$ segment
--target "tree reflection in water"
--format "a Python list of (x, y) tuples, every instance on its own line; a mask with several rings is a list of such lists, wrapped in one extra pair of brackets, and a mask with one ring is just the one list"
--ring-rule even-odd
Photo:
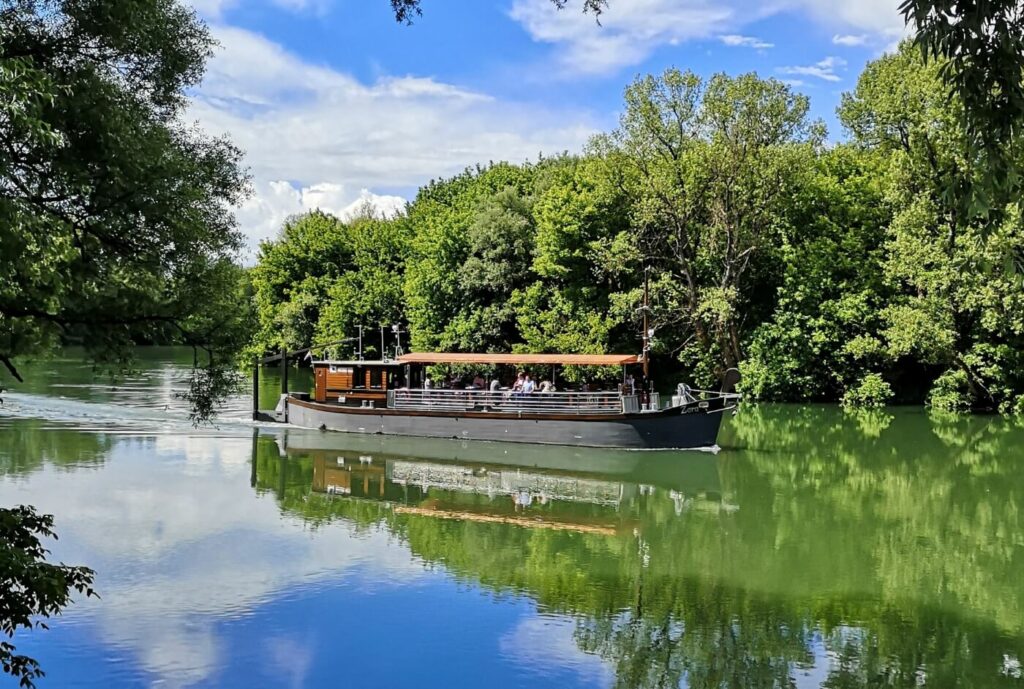
[[(255, 488), (275, 493), (283, 509), (319, 527), (339, 519), (370, 529), (386, 528), (425, 561), (495, 591), (527, 594), (545, 611), (574, 616), (578, 648), (606, 659), (620, 687), (790, 687), (805, 673), (826, 687), (1020, 686), (1019, 659), (1024, 658), (1024, 435), (1020, 423), (1000, 418), (931, 417), (902, 409), (848, 416), (833, 408), (747, 407), (727, 426), (719, 456), (679, 454), (666, 471), (579, 476), (608, 484), (601, 493), (621, 495), (616, 504), (567, 499), (536, 500), (523, 509), (502, 491), (471, 487), (487, 482), (418, 486), (393, 481), (395, 461), (417, 462), (405, 457), (374, 456), (375, 474), (351, 465), (351, 497), (313, 490), (339, 453), (292, 449), (282, 458), (272, 439), (257, 440)], [(459, 461), (455, 475), (509, 477), (545, 469), (503, 468)], [(694, 466), (714, 463), (714, 485)], [(572, 528), (596, 523), (607, 531)]]

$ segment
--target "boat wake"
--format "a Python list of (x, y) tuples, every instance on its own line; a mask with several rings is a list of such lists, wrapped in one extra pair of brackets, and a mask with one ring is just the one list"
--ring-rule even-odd
[(251, 433), (252, 428), (258, 425), (231, 408), (224, 416), (213, 419), (212, 423), (195, 426), (188, 417), (187, 409), (182, 406), (167, 405), (163, 408), (135, 406), (106, 402), (6, 391), (3, 396), (3, 403), (0, 407), (0, 422), (6, 419), (34, 419), (70, 425), (83, 430), (111, 432), (145, 433), (236, 434)]

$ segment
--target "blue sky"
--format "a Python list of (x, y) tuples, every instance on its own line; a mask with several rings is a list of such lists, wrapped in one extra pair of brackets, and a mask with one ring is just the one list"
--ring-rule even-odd
[(288, 215), (318, 207), (344, 215), (367, 199), (386, 213), (399, 208), (428, 179), (455, 174), (464, 167), (493, 160), (523, 161), (545, 154), (580, 150), (592, 133), (615, 127), (624, 87), (636, 76), (675, 66), (702, 74), (754, 72), (783, 80), (810, 97), (813, 115), (826, 121), (833, 141), (844, 135), (833, 113), (843, 91), (852, 88), (864, 64), (895, 44), (904, 32), (896, 0), (778, 0), (770, 3), (747, 0), (613, 0), (600, 25), (580, 11), (580, 0), (570, 0), (565, 11), (555, 11), (548, 0), (423, 0), (424, 15), (411, 26), (396, 25), (387, 0), (190, 0), (220, 43), (203, 84), (196, 90), (189, 116), (213, 134), (228, 134), (244, 151), (253, 179), (253, 196), (236, 210), (251, 247), (274, 234)]

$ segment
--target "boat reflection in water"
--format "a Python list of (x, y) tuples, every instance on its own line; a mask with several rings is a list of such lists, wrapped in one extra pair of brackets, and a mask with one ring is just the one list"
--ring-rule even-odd
[(497, 443), (460, 443), (456, 441), (367, 437), (290, 431), (276, 437), (280, 455), (312, 462), (312, 492), (388, 502), (395, 513), (611, 535), (633, 532), (641, 525), (628, 508), (640, 500), (669, 499), (677, 515), (698, 505), (711, 509), (736, 509), (721, 498), (715, 457), (707, 453), (685, 453), (681, 462), (679, 453), (642, 453), (608, 450), (572, 450), (510, 446)]

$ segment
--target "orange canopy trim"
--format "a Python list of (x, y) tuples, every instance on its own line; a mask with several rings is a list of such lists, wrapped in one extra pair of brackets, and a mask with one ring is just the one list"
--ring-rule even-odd
[(569, 365), (592, 366), (615, 366), (639, 363), (641, 359), (636, 355), (618, 354), (519, 354), (497, 353), (436, 353), (418, 352), (401, 355), (398, 359), (401, 364), (466, 364), (495, 365)]

